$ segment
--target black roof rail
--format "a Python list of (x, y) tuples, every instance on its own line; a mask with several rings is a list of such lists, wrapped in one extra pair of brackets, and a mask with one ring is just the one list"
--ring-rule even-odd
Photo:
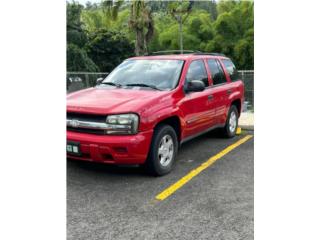
[(150, 54), (148, 55), (159, 55), (164, 54), (162, 55), (168, 54), (184, 54), (201, 55), (207, 55), (216, 56), (220, 56), (227, 57), (224, 54), (220, 53), (213, 53), (203, 52), (196, 50), (183, 50), (182, 53), (181, 52), (181, 50), (165, 50), (163, 51), (159, 51), (153, 52)]
[(217, 56), (221, 56), (225, 57), (225, 55), (221, 53), (211, 53), (201, 52), (197, 52), (193, 54), (196, 55), (206, 55)]
[(162, 51), (159, 51), (153, 52), (149, 55), (153, 55), (168, 54), (193, 54), (200, 53), (200, 51), (188, 50), (166, 50)]

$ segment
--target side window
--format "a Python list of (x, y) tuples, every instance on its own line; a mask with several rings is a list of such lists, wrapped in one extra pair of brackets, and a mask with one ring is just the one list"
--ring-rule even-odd
[(207, 88), (209, 84), (208, 82), (208, 78), (204, 63), (202, 60), (194, 60), (189, 66), (189, 68), (186, 77), (186, 82), (188, 82), (194, 80), (202, 80)]
[(226, 79), (225, 75), (220, 65), (217, 61), (213, 59), (209, 59), (208, 62), (208, 63), (210, 70), (213, 81), (213, 85), (216, 85), (221, 84), (227, 82)]
[(235, 81), (239, 79), (236, 67), (235, 66), (232, 62), (231, 60), (227, 59), (223, 59), (222, 61), (226, 68), (228, 73), (229, 73), (231, 80), (231, 81)]

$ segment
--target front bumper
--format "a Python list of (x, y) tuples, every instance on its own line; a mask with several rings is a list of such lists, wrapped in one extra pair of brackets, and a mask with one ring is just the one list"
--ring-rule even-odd
[(115, 164), (140, 164), (144, 163), (147, 157), (153, 133), (153, 130), (148, 130), (150, 131), (140, 132), (135, 135), (118, 136), (112, 135), (98, 135), (92, 134), (67, 131), (67, 141), (79, 142), (80, 144), (81, 155), (79, 156), (72, 155), (67, 153), (67, 157), (73, 159), (106, 163)]

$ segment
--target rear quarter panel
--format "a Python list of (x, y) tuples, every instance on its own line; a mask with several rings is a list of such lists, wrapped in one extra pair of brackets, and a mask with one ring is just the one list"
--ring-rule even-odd
[(234, 100), (240, 99), (241, 103), (241, 111), (239, 113), (239, 117), (240, 115), (243, 107), (244, 97), (244, 85), (242, 80), (237, 80), (239, 81), (232, 82), (229, 84), (232, 91), (232, 92), (229, 96), (229, 100), (228, 98), (229, 104), (229, 108), (231, 104)]
[(228, 106), (224, 115), (224, 117), (223, 121), (225, 122), (227, 118), (228, 113), (231, 105), (235, 100), (240, 100), (241, 104), (240, 106), (239, 117), (240, 117), (243, 108), (244, 98), (244, 85), (242, 79), (239, 78), (237, 81), (232, 81), (228, 72), (224, 64), (221, 60), (225, 58), (224, 57), (220, 57), (219, 60), (222, 66), (224, 72), (226, 76), (228, 84), (227, 85), (229, 90), (230, 88), (232, 92), (229, 96), (227, 100), (228, 102)]

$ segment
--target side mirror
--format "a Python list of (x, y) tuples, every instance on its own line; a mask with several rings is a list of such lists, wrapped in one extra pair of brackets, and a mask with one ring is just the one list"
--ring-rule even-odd
[(205, 86), (203, 82), (199, 80), (193, 80), (189, 82), (188, 81), (186, 88), (185, 87), (186, 92), (200, 92), (205, 90)]
[(103, 78), (99, 78), (96, 80), (96, 84), (98, 85), (105, 79)]

